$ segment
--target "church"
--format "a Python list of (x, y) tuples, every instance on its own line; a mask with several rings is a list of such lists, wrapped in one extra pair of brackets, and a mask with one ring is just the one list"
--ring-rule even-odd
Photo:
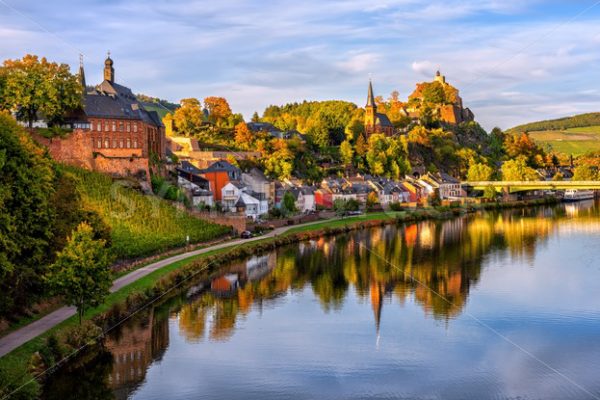
[(164, 126), (157, 112), (146, 110), (129, 88), (116, 83), (114, 63), (109, 54), (104, 63), (104, 80), (94, 88), (86, 86), (85, 75), (82, 59), (80, 63), (78, 78), (83, 90), (82, 109), (72, 113), (68, 118), (69, 125), (74, 129), (66, 138), (36, 138), (47, 146), (53, 158), (63, 162), (117, 176), (135, 176), (141, 179), (149, 179), (153, 161), (164, 159), (166, 142)]
[(376, 112), (378, 111), (373, 92), (372, 82), (369, 80), (367, 103), (365, 107), (365, 120), (364, 124), (365, 128), (365, 132), (367, 136), (378, 133), (388, 136), (392, 136), (394, 133), (394, 127), (390, 121), (386, 114)]

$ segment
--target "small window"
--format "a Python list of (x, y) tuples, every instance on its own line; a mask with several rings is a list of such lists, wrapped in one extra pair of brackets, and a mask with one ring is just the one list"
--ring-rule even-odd
[(112, 121), (112, 131), (115, 132), (116, 132), (116, 122), (114, 121)]
[(102, 127), (101, 122), (97, 122), (96, 129), (99, 133), (102, 129)]
[(133, 143), (133, 147), (136, 148), (138, 148), (138, 143), (137, 139), (134, 139)]
[(102, 142), (101, 138), (98, 138), (97, 141), (97, 148), (102, 148)]
[(109, 130), (109, 125), (107, 121), (104, 122), (104, 128), (106, 129), (104, 129), (107, 133)]
[(131, 128), (130, 122), (127, 122), (126, 125), (126, 131), (129, 132), (130, 132)]
[(117, 148), (117, 139), (113, 139), (113, 146), (111, 147), (116, 148)]
[(109, 138), (105, 138), (104, 143), (104, 147), (106, 148), (110, 148), (110, 142)]
[(133, 126), (133, 132), (137, 132), (138, 131), (138, 127), (137, 123), (134, 123)]
[(120, 139), (120, 142), (119, 147), (121, 148), (125, 147), (123, 146), (124, 142), (123, 144), (123, 139)]
[(124, 131), (124, 124), (121, 120), (121, 122), (119, 122), (119, 131), (122, 132)]
[(127, 138), (126, 144), (127, 146), (127, 148), (131, 148), (131, 139)]

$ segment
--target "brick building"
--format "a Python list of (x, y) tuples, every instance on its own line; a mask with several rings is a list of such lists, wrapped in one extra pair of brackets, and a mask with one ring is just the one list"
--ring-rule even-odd
[(115, 82), (115, 72), (112, 60), (109, 55), (105, 61), (103, 82), (92, 88), (86, 87), (83, 64), (80, 65), (79, 78), (84, 89), (83, 102), (83, 109), (69, 116), (68, 120), (74, 131), (65, 138), (37, 139), (48, 147), (51, 154), (57, 160), (94, 170), (115, 175), (136, 175), (148, 179), (151, 159), (164, 159), (166, 142), (164, 128), (160, 118), (156, 112), (146, 110), (130, 89)]

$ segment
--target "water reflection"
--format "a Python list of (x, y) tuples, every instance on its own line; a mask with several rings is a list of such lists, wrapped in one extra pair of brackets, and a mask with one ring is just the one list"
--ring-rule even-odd
[[(443, 321), (442, 330), (459, 317), (465, 308), (471, 291), (480, 283), (487, 261), (495, 259), (507, 263), (531, 263), (552, 237), (571, 234), (575, 232), (600, 233), (598, 210), (592, 201), (579, 204), (485, 214), (444, 221), (430, 221), (399, 227), (390, 226), (359, 231), (350, 234), (304, 242), (246, 260), (234, 262), (214, 276), (204, 277), (194, 284), (182, 298), (175, 299), (127, 325), (107, 341), (106, 348), (112, 355), (112, 369), (97, 361), (94, 365), (105, 379), (94, 379), (93, 385), (104, 382), (116, 399), (124, 399), (133, 395), (147, 378), (146, 373), (151, 363), (159, 363), (169, 346), (170, 329), (191, 345), (226, 343), (236, 335), (236, 329), (241, 322), (260, 317), (265, 309), (274, 309), (300, 294), (310, 291), (326, 315), (343, 314), (347, 302), (369, 303), (372, 313), (372, 335), (377, 338), (385, 317), (393, 318), (410, 304), (417, 305), (423, 315), (436, 321)], [(69, 392), (63, 389), (75, 383), (60, 375), (48, 387), (48, 397)], [(295, 315), (289, 315), (290, 323), (294, 322)], [(98, 394), (96, 398), (109, 398)], [(188, 398), (198, 397), (191, 393)]]

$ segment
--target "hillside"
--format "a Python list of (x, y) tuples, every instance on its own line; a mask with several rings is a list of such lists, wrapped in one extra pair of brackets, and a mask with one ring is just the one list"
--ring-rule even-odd
[(186, 236), (189, 235), (191, 243), (207, 241), (226, 234), (230, 229), (191, 217), (187, 212), (179, 210), (169, 203), (156, 197), (146, 196), (117, 182), (113, 182), (111, 178), (102, 174), (72, 167), (63, 167), (76, 176), (77, 188), (82, 198), (83, 206), (98, 213), (107, 225), (111, 228), (112, 252), (119, 259), (144, 256), (186, 244)]
[(510, 132), (522, 132), (545, 131), (568, 130), (566, 129), (585, 127), (600, 126), (600, 112), (589, 113), (556, 119), (551, 120), (547, 120), (529, 123), (517, 126), (508, 130)]
[(511, 128), (508, 132), (529, 132), (530, 136), (537, 142), (544, 147), (560, 153), (577, 156), (592, 151), (600, 151), (600, 113), (588, 113), (570, 117), (530, 123)]

